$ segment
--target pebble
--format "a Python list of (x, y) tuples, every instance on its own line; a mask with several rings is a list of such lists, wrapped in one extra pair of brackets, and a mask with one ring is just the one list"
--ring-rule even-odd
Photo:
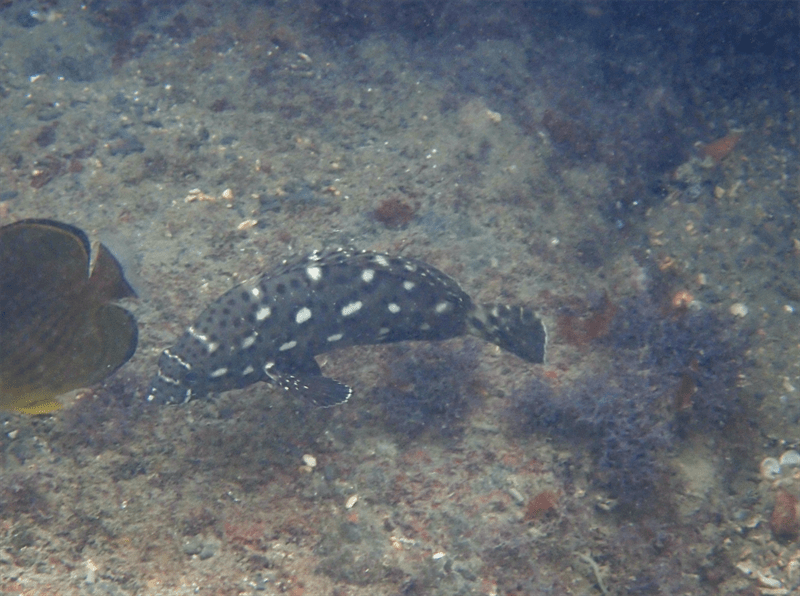
[(778, 580), (772, 577), (767, 576), (759, 572), (758, 575), (758, 580), (761, 585), (768, 588), (782, 588), (782, 583)]
[(202, 560), (206, 560), (214, 556), (219, 548), (220, 544), (218, 540), (213, 537), (207, 538), (201, 535), (197, 535), (186, 540), (181, 548), (186, 555), (193, 556), (197, 556)]
[(779, 460), (779, 464), (781, 468), (788, 467), (788, 468), (795, 467), (800, 467), (800, 453), (794, 450), (789, 450), (782, 454)]
[(760, 470), (762, 477), (768, 480), (773, 480), (781, 475), (781, 463), (775, 458), (771, 457), (767, 457), (760, 463)]
[(735, 303), (730, 306), (729, 311), (734, 316), (741, 318), (745, 317), (749, 311), (748, 307), (742, 303)]
[(766, 480), (771, 481), (778, 479), (782, 476), (786, 476), (786, 480), (790, 480), (792, 470), (796, 468), (800, 468), (800, 452), (793, 450), (787, 450), (777, 458), (773, 457), (767, 457), (762, 460), (759, 467), (761, 477)]

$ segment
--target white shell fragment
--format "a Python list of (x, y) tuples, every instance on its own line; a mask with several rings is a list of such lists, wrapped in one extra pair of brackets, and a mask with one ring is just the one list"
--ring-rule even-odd
[(730, 306), (729, 310), (731, 314), (737, 317), (742, 318), (748, 314), (749, 310), (745, 304), (741, 303), (735, 303)]
[(789, 450), (782, 454), (779, 461), (781, 468), (800, 467), (800, 453), (794, 450)]
[(347, 509), (351, 509), (354, 507), (358, 500), (358, 494), (354, 494), (349, 497), (348, 498), (345, 504), (345, 508)]
[(317, 464), (317, 460), (314, 455), (308, 454), (303, 454), (302, 459), (303, 463), (310, 468), (315, 468)]
[(769, 588), (781, 588), (782, 584), (779, 580), (769, 576), (765, 575), (758, 571), (757, 575), (759, 583), (763, 586)]
[(781, 466), (778, 460), (772, 457), (768, 457), (761, 461), (760, 468), (761, 476), (768, 480), (772, 480), (780, 476), (781, 470)]

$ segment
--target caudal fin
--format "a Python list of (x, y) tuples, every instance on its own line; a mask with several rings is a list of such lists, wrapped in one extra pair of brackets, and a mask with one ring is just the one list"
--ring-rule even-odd
[(547, 333), (544, 324), (532, 310), (519, 306), (510, 306), (495, 304), (476, 305), (472, 313), (468, 316), (467, 329), (469, 333), (495, 344), (529, 362), (536, 363), (544, 363), (547, 340)]

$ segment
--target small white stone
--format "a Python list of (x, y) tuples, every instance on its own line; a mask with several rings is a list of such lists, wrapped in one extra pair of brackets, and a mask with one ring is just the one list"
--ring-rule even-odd
[(350, 509), (354, 507), (358, 500), (358, 495), (354, 494), (349, 497), (348, 498), (345, 504), (345, 509)]
[(742, 303), (735, 303), (730, 306), (729, 311), (734, 316), (741, 318), (745, 317), (749, 311), (748, 307)]
[(767, 588), (782, 588), (782, 583), (778, 579), (768, 576), (767, 576), (760, 572), (758, 572), (758, 582), (763, 586)]
[(800, 467), (800, 453), (794, 450), (790, 450), (783, 453), (780, 458), (779, 462), (781, 467)]
[(87, 573), (85, 581), (88, 584), (94, 584), (96, 580), (96, 574), (99, 568), (90, 558), (85, 562)]
[(486, 111), (486, 115), (490, 122), (495, 124), (499, 124), (502, 120), (502, 116), (500, 113), (487, 109)]
[(317, 461), (315, 457), (311, 454), (303, 454), (302, 459), (303, 463), (310, 468), (315, 468), (317, 464)]
[(781, 466), (777, 458), (767, 457), (760, 463), (760, 471), (763, 478), (770, 480), (777, 478), (781, 472)]

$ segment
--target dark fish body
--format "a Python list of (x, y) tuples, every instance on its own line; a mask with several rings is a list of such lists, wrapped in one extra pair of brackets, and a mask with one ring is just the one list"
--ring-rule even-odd
[(545, 355), (546, 331), (540, 319), (528, 308), (497, 305), (476, 305), (455, 281), (433, 267), (419, 261), (374, 252), (340, 249), (310, 256), (234, 287), (206, 308), (174, 346), (162, 352), (147, 400), (155, 403), (175, 403), (251, 384), (264, 379), (325, 407), (348, 400), (350, 388), (322, 375), (314, 356), (346, 346), (387, 343), (410, 340), (443, 340), (471, 333), (493, 343), (530, 362), (542, 363)]
[(137, 342), (137, 324), (130, 312), (110, 302), (136, 295), (124, 277), (121, 266), (106, 247), (100, 243), (92, 263), (90, 243), (84, 232), (66, 223), (43, 219), (27, 219), (0, 228), (0, 408), (35, 414), (46, 413), (62, 407), (55, 397), (72, 390), (94, 384), (109, 376), (133, 355)]

